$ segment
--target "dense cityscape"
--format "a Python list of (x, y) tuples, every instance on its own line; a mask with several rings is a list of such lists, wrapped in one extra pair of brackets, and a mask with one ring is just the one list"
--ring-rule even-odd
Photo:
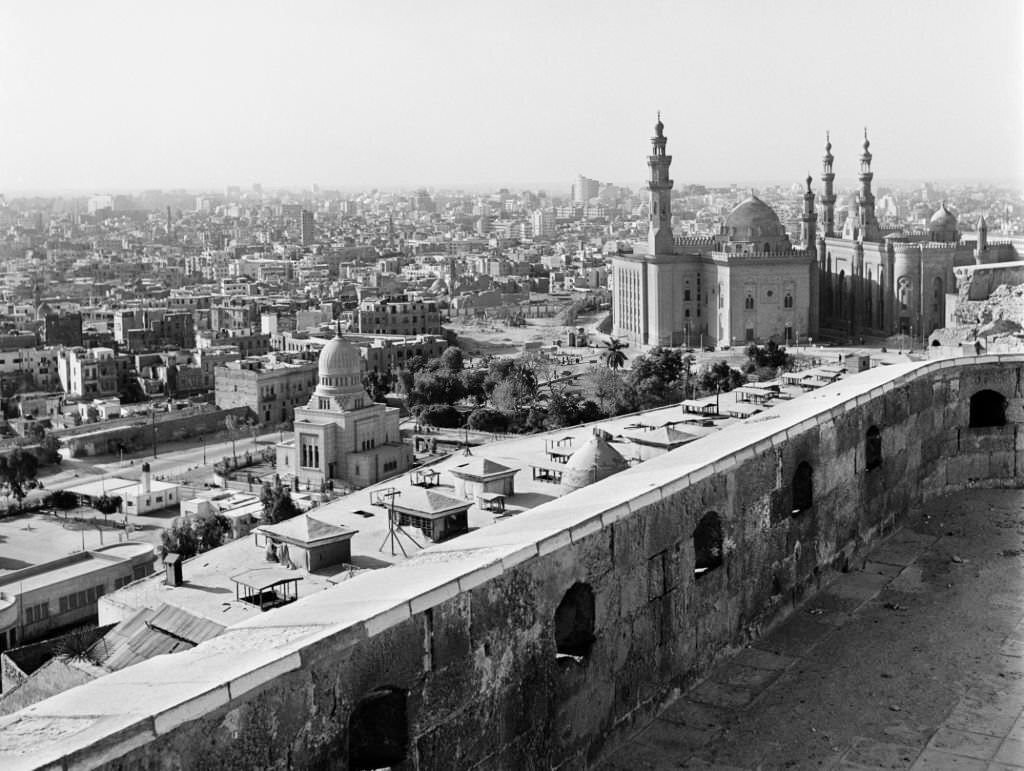
[[(0, 9), (0, 105), (15, 118), (0, 126), (0, 304), (0, 769), (608, 769), (1024, 769), (1024, 521), (1020, 491), (1024, 456), (1024, 207), (1015, 22), (1024, 20), (1013, 0), (984, 0), (982, 35), (970, 62), (944, 65), (963, 7), (868, 0), (856, 15), (820, 2), (648, 4), (640, 13), (604, 0), (582, 9), (543, 4), (372, 7), (316, 1), (139, 8), (121, 0)], [(833, 51), (856, 49), (854, 68), (832, 66)]]

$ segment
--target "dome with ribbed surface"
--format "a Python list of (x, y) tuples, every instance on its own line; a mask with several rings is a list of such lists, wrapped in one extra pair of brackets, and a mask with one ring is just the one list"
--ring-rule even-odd
[(362, 384), (363, 364), (359, 349), (339, 336), (337, 336), (325, 344), (320, 353), (318, 363), (318, 382), (316, 394), (321, 396), (338, 395), (345, 393), (362, 393), (364, 389)]

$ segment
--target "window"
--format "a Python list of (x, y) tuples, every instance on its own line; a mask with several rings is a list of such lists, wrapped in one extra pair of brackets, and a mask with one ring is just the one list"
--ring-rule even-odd
[(354, 771), (366, 771), (394, 766), (405, 762), (409, 738), (408, 733), (406, 703), (406, 692), (396, 688), (386, 687), (372, 692), (358, 702), (349, 718), (348, 731), (348, 767)]
[(865, 466), (868, 471), (879, 467), (882, 463), (882, 442), (880, 430), (875, 426), (871, 426), (866, 433), (865, 448)]
[(813, 468), (806, 462), (801, 462), (797, 469), (792, 481), (792, 515), (796, 515), (810, 508), (813, 504)]
[(595, 639), (594, 633), (595, 625), (595, 603), (592, 589), (588, 584), (576, 583), (566, 592), (556, 610), (555, 617), (556, 656), (568, 656), (579, 658), (588, 657)]
[(699, 579), (721, 566), (724, 560), (724, 542), (721, 522), (717, 512), (708, 512), (701, 519), (693, 533), (693, 545), (695, 558), (694, 565), (694, 578)]
[(690, 289), (685, 289), (684, 292), (684, 301), (690, 301), (691, 299), (691, 293)]
[(748, 294), (745, 299), (744, 304), (744, 309), (750, 310), (754, 309), (754, 298), (752, 294)]
[(784, 308), (793, 308), (793, 298), (791, 293), (787, 292), (784, 298)]
[(1005, 426), (1006, 422), (1005, 414), (1006, 400), (1001, 393), (988, 389), (976, 392), (970, 399), (970, 418), (969, 427), (973, 428)]

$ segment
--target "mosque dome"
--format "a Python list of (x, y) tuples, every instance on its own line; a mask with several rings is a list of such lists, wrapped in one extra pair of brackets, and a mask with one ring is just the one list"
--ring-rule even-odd
[(362, 384), (363, 362), (359, 349), (339, 336), (337, 336), (325, 344), (320, 353), (318, 363), (318, 384), (315, 393), (319, 396), (340, 396), (346, 394), (362, 395), (365, 391)]
[(566, 494), (606, 478), (627, 468), (629, 464), (618, 451), (608, 443), (609, 434), (596, 428), (593, 435), (569, 458), (562, 475), (561, 494)]
[(958, 221), (956, 216), (943, 202), (939, 209), (932, 215), (929, 221), (928, 228), (930, 236), (933, 241), (941, 241), (946, 242), (957, 241), (959, 237), (958, 228)]
[(768, 237), (781, 237), (786, 235), (785, 229), (774, 210), (755, 195), (751, 195), (737, 206), (728, 216), (723, 226), (724, 234), (729, 241), (750, 241)]
[(360, 352), (356, 347), (338, 335), (325, 344), (320, 353), (318, 361), (318, 372), (320, 376), (333, 376), (350, 374), (354, 372), (361, 373), (362, 367), (362, 360)]

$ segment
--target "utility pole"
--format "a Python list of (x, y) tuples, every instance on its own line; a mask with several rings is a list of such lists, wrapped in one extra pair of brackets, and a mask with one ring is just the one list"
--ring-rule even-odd
[(152, 441), (153, 457), (157, 458), (157, 437), (155, 423), (155, 405), (151, 405), (151, 421)]

